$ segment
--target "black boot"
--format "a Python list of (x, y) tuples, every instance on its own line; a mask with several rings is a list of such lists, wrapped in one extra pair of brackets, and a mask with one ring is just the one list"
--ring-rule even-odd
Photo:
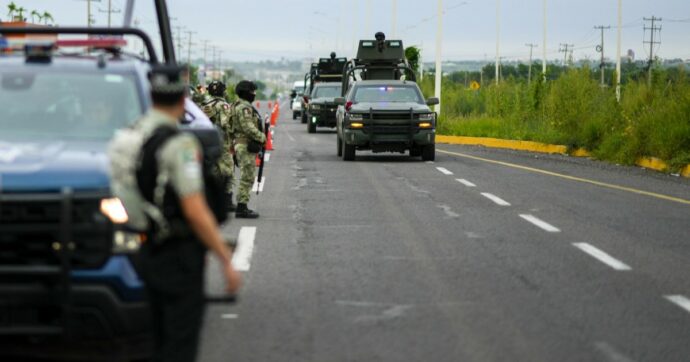
[(233, 193), (231, 192), (225, 194), (225, 198), (226, 208), (227, 212), (232, 212), (236, 211), (236, 206), (233, 202)]
[(235, 212), (235, 217), (238, 218), (243, 218), (254, 219), (259, 217), (259, 214), (255, 212), (252, 210), (248, 209), (247, 204), (242, 203), (238, 203), (237, 208)]

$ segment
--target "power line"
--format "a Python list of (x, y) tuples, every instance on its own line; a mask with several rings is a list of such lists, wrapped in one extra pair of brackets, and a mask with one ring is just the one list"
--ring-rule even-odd
[(533, 49), (539, 46), (536, 44), (530, 43), (525, 45), (530, 48), (529, 62), (528, 75), (528, 86), (530, 85), (532, 77), (531, 75), (532, 73), (532, 63), (533, 53)]
[(111, 27), (111, 18), (112, 14), (122, 13), (120, 9), (113, 9), (112, 4), (112, 0), (108, 0), (108, 8), (109, 9), (105, 10), (99, 8), (99, 12), (108, 14), (108, 23), (107, 21), (108, 27)]
[(570, 56), (570, 60), (572, 61), (572, 56), (574, 45), (575, 44), (565, 44), (561, 43), (560, 45), (559, 43), (559, 53), (564, 53), (564, 57), (563, 64), (565, 67), (568, 63), (568, 56)]

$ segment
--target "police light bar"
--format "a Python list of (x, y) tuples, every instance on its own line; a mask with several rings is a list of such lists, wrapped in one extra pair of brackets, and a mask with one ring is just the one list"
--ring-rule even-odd
[(58, 47), (81, 47), (104, 48), (119, 48), (127, 46), (127, 40), (120, 38), (108, 38), (106, 39), (89, 39), (67, 40), (57, 40), (55, 44)]

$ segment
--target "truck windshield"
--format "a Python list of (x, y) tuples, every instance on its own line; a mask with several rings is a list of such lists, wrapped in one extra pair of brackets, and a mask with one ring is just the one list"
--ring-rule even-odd
[(97, 73), (76, 73), (45, 71), (34, 72), (5, 70), (0, 72), (0, 109), (2, 113), (0, 120), (0, 128), (3, 139), (49, 138), (60, 139), (110, 139), (116, 129), (126, 126), (140, 117), (144, 110), (133, 76), (117, 74)]
[(421, 96), (417, 88), (413, 86), (383, 85), (366, 85), (355, 88), (354, 103), (367, 102), (413, 102), (423, 104)]
[(339, 97), (341, 94), (341, 86), (329, 86), (327, 87), (318, 87), (314, 89), (313, 93), (312, 98), (332, 98)]

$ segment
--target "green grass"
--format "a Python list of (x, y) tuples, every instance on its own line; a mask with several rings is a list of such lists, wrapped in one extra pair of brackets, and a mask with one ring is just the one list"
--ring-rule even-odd
[[(592, 70), (584, 68), (568, 70), (556, 80), (546, 83), (534, 82), (529, 86), (523, 82), (509, 79), (498, 85), (493, 84), (476, 91), (466, 89), (464, 85), (444, 80), (442, 100), (442, 116), (439, 121), (438, 130), (439, 134), (538, 141), (565, 145), (572, 149), (581, 147), (590, 150), (596, 158), (624, 164), (633, 164), (637, 158), (644, 156), (656, 157), (668, 162), (674, 172), (690, 162), (690, 81), (682, 70), (666, 71), (656, 70), (653, 84), (649, 87), (645, 81), (627, 81), (622, 91), (622, 101), (618, 103), (615, 97), (615, 89), (600, 87)], [(433, 94), (433, 84), (430, 78), (420, 84), (425, 94)]]

